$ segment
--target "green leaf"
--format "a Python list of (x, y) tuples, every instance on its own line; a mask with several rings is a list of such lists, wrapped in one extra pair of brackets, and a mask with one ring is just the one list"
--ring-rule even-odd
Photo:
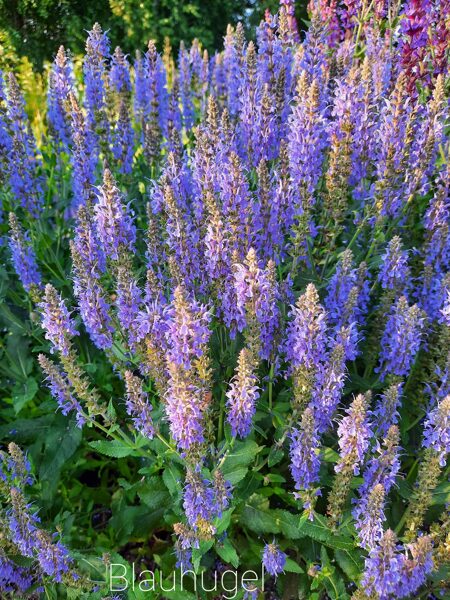
[(327, 552), (323, 545), (321, 549), (322, 571), (323, 583), (331, 600), (345, 600), (349, 597), (346, 591), (345, 584), (342, 578), (330, 562)]
[(150, 477), (140, 489), (138, 489), (138, 496), (145, 505), (150, 508), (157, 508), (161, 506), (168, 506), (170, 495), (163, 481), (158, 477)]
[(288, 572), (297, 573), (303, 573), (304, 571), (295, 561), (290, 558), (287, 558), (286, 561), (284, 568), (284, 571)]
[(334, 463), (338, 462), (339, 458), (339, 454), (331, 448), (327, 447), (325, 447), (322, 452), (322, 456), (324, 461)]
[(236, 441), (232, 450), (227, 456), (222, 467), (222, 471), (227, 472), (238, 466), (247, 466), (262, 449), (254, 440), (247, 440), (245, 441)]
[(215, 547), (216, 552), (222, 559), (226, 564), (230, 564), (234, 567), (237, 568), (239, 564), (239, 558), (235, 549), (228, 538), (222, 543), (217, 543)]
[(135, 451), (123, 442), (115, 440), (110, 441), (102, 440), (95, 441), (89, 442), (89, 445), (98, 452), (107, 456), (116, 458), (120, 458), (132, 455)]
[(445, 505), (450, 503), (450, 482), (444, 482), (437, 486), (433, 494), (432, 505)]
[(268, 458), (268, 464), (269, 468), (277, 464), (282, 460), (284, 456), (284, 452), (280, 449), (273, 446), (270, 450)]
[(298, 539), (302, 537), (302, 534), (298, 526), (298, 516), (288, 512), (287, 510), (276, 509), (272, 511), (276, 524), (280, 530), (287, 538), (292, 539)]
[(317, 514), (314, 515), (314, 519), (312, 522), (309, 518), (307, 514), (303, 514), (300, 519), (299, 528), (303, 536), (307, 536), (317, 541), (324, 542), (328, 542), (332, 534), (329, 528), (323, 525), (320, 521)]
[(231, 472), (228, 472), (224, 475), (226, 480), (228, 481), (234, 486), (244, 479), (248, 472), (248, 468), (246, 467), (239, 467), (241, 468), (237, 468)]
[(21, 411), (24, 406), (34, 398), (38, 389), (38, 384), (34, 378), (29, 378), (24, 382), (19, 382), (14, 386), (12, 398), (13, 400), (14, 409), (17, 415)]
[(341, 550), (337, 549), (334, 553), (337, 562), (339, 566), (346, 575), (354, 582), (358, 581), (363, 569), (363, 562), (361, 554), (358, 550), (351, 551), (349, 550)]
[(305, 535), (317, 541), (321, 542), (330, 548), (335, 549), (350, 550), (354, 549), (354, 544), (351, 538), (336, 534), (331, 531), (325, 518), (319, 514), (315, 513), (313, 522), (312, 520), (311, 522), (306, 514), (302, 515), (299, 526), (302, 536)]
[(220, 519), (217, 519), (216, 533), (219, 535), (228, 529), (229, 526), (231, 521), (231, 515), (232, 515), (234, 511), (234, 507), (223, 512), (223, 513)]
[(210, 541), (200, 541), (198, 548), (193, 548), (192, 553), (192, 563), (196, 574), (199, 570), (201, 561), (203, 557), (212, 547), (214, 543), (211, 539)]
[(163, 480), (171, 496), (178, 496), (181, 491), (183, 483), (183, 476), (182, 471), (178, 467), (173, 464), (171, 464), (164, 470), (163, 475)]
[(1, 366), (2, 370), (7, 373), (9, 377), (13, 376), (20, 381), (26, 381), (33, 367), (33, 361), (29, 351), (29, 341), (21, 336), (13, 335), (8, 338), (6, 353), (6, 356), (9, 362), (9, 365), (5, 364), (5, 360)]
[(144, 538), (148, 536), (152, 530), (156, 528), (161, 523), (167, 508), (162, 506), (151, 512), (146, 506), (129, 506), (121, 502), (119, 505), (115, 507), (113, 517), (111, 518), (110, 525), (119, 544), (122, 543), (132, 534), (137, 535)]
[[(60, 416), (53, 425), (46, 433), (44, 448), (44, 457), (40, 465), (39, 472), (39, 476), (42, 486), (42, 498), (46, 501), (51, 500), (59, 480), (60, 471), (65, 464), (78, 448), (82, 438), (82, 432), (72, 420), (68, 424), (65, 417)], [(58, 427), (59, 424), (63, 425)]]
[(247, 528), (258, 534), (264, 534), (271, 533), (275, 534), (281, 531), (279, 523), (276, 522), (273, 511), (263, 509), (247, 504), (244, 508), (241, 515), (241, 523), (246, 525)]

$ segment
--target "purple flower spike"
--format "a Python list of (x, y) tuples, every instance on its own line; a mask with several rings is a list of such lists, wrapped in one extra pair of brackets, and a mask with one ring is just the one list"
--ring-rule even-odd
[(186, 483), (183, 496), (183, 506), (189, 525), (195, 530), (202, 527), (202, 521), (210, 521), (215, 515), (214, 491), (209, 481), (203, 478), (199, 470), (194, 471), (188, 471), (186, 478)]
[(269, 574), (276, 578), (279, 574), (283, 572), (287, 557), (285, 553), (280, 550), (277, 544), (274, 542), (270, 544), (266, 544), (263, 553), (262, 561), (265, 569)]
[(125, 381), (127, 397), (126, 406), (128, 414), (132, 416), (134, 425), (137, 431), (147, 438), (152, 439), (155, 433), (152, 416), (152, 406), (148, 400), (148, 394), (142, 390), (142, 380), (138, 377), (134, 375), (129, 371), (125, 371)]
[(376, 371), (381, 373), (381, 378), (384, 379), (387, 375), (408, 376), (416, 355), (420, 347), (422, 339), (422, 334), (424, 327), (424, 315), (417, 305), (409, 306), (406, 298), (402, 296), (393, 307), (385, 328), (381, 342), (382, 351), (380, 357), (380, 364)]
[(133, 213), (124, 203), (120, 192), (109, 169), (104, 169), (103, 184), (100, 188), (99, 186), (97, 195), (98, 201), (94, 208), (97, 232), (98, 237), (104, 249), (105, 254), (112, 260), (118, 261), (122, 252), (133, 252), (136, 238), (136, 230), (133, 220)]
[(254, 361), (250, 350), (245, 348), (240, 351), (236, 373), (231, 383), (227, 395), (228, 416), (227, 419), (231, 426), (233, 436), (245, 437), (250, 433), (254, 414), (256, 410), (256, 402), (259, 397), (259, 389), (257, 385), (257, 378), (254, 372)]
[(36, 535), (36, 550), (38, 557), (39, 563), (42, 569), (46, 574), (51, 576), (57, 582), (62, 582), (63, 575), (69, 572), (72, 562), (67, 549), (60, 541), (53, 543), (51, 536), (46, 532), (39, 530)]
[(339, 472), (351, 466), (355, 475), (359, 474), (360, 468), (368, 448), (372, 431), (372, 427), (368, 419), (368, 413), (367, 409), (369, 396), (360, 394), (354, 399), (349, 408), (345, 410), (346, 415), (339, 424), (338, 429), (338, 440), (340, 451), (340, 460), (335, 467), (335, 471)]
[(41, 276), (37, 265), (34, 251), (30, 240), (29, 233), (23, 230), (14, 214), (10, 213), (9, 217), (10, 227), (10, 231), (9, 246), (11, 251), (12, 261), (16, 272), (25, 290), (29, 292), (33, 287), (37, 288), (41, 288)]
[(319, 454), (320, 443), (316, 428), (313, 410), (308, 407), (303, 413), (300, 428), (292, 430), (290, 451), (291, 463), (291, 470), (295, 485), (296, 490), (307, 489), (312, 485), (318, 482), (319, 478), (320, 459)]
[(60, 46), (49, 75), (48, 104), (48, 117), (52, 132), (55, 137), (62, 145), (67, 152), (71, 139), (68, 117), (65, 104), (69, 101), (69, 96), (72, 91), (74, 86), (72, 65), (67, 55), (63, 46)]
[(166, 336), (169, 346), (168, 360), (187, 369), (191, 368), (192, 359), (200, 358), (203, 354), (211, 333), (209, 326), (211, 315), (209, 309), (193, 300), (189, 300), (184, 289), (179, 285), (175, 290), (172, 304), (166, 309), (165, 314), (167, 322), (167, 331)]
[(450, 395), (446, 395), (429, 413), (425, 421), (424, 428), (424, 433), (423, 446), (426, 448), (432, 448), (439, 456), (440, 460), (440, 464), (443, 468), (446, 463), (446, 458), (450, 451)]
[(56, 400), (60, 408), (63, 415), (67, 415), (73, 411), (76, 416), (76, 420), (78, 427), (82, 427), (86, 421), (81, 405), (72, 393), (70, 383), (66, 374), (55, 364), (41, 353), (38, 357), (38, 361), (42, 369), (46, 376), (47, 385), (52, 395)]
[(71, 338), (80, 334), (75, 328), (74, 323), (66, 306), (65, 302), (51, 284), (47, 284), (45, 288), (44, 298), (43, 302), (39, 304), (42, 314), (42, 326), (46, 332), (45, 337), (52, 342), (53, 348), (57, 350), (64, 356), (68, 356), (71, 345)]
[(402, 249), (402, 244), (400, 236), (394, 236), (390, 242), (382, 259), (382, 263), (378, 278), (384, 290), (395, 290), (400, 295), (405, 293), (409, 285), (410, 277), (410, 270), (408, 264), (408, 253)]
[(106, 61), (109, 56), (109, 50), (110, 44), (107, 35), (102, 30), (99, 24), (95, 23), (92, 30), (89, 32), (86, 44), (86, 53), (83, 65), (83, 70), (86, 90), (85, 95), (85, 101), (87, 113), (87, 118), (94, 145), (96, 148), (98, 138), (106, 134), (108, 128), (108, 124), (105, 112), (107, 76), (106, 71)]
[(284, 345), (286, 356), (289, 362), (291, 370), (304, 365), (308, 369), (316, 370), (325, 356), (327, 339), (326, 332), (326, 314), (319, 301), (318, 291), (311, 282), (302, 296), (300, 296), (295, 306), (291, 307), (290, 316), (290, 322), (287, 329), (287, 338)]
[(7, 113), (8, 122), (10, 129), (11, 142), (7, 169), (11, 190), (19, 205), (29, 212), (32, 217), (38, 217), (41, 211), (44, 199), (43, 188), (43, 178), (39, 173), (42, 165), (38, 154), (35, 140), (31, 132), (29, 120), (25, 112), (25, 102), (15, 76), (10, 72), (8, 80)]

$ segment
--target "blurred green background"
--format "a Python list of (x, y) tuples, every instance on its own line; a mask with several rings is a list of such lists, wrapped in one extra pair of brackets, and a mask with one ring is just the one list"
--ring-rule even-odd
[[(15, 63), (23, 63), (24, 57), (36, 69), (41, 69), (45, 61), (52, 60), (61, 43), (76, 55), (83, 54), (87, 30), (91, 29), (94, 22), (98, 21), (105, 30), (109, 30), (113, 48), (119, 44), (124, 51), (133, 55), (136, 49), (145, 49), (148, 39), (154, 39), (161, 50), (165, 36), (169, 38), (173, 47), (177, 47), (182, 39), (188, 44), (197, 37), (209, 51), (220, 49), (227, 24), (242, 21), (250, 36), (263, 16), (266, 9), (276, 12), (279, 0), (0, 0), (0, 68), (7, 69), (15, 67)], [(299, 19), (305, 18), (306, 1), (297, 2), (297, 15)]]

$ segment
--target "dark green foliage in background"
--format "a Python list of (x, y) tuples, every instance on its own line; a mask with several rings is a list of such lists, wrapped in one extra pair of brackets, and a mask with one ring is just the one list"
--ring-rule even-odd
[[(254, 27), (262, 19), (266, 8), (275, 13), (279, 0), (83, 0), (0, 0), (0, 67), (8, 68), (16, 57), (27, 56), (36, 67), (41, 68), (44, 60), (52, 60), (61, 43), (77, 55), (83, 53), (87, 30), (97, 21), (108, 31), (113, 46), (120, 45), (124, 51), (129, 53), (138, 48), (144, 49), (149, 38), (156, 40), (161, 50), (165, 36), (169, 38), (173, 46), (177, 47), (182, 39), (188, 44), (197, 37), (210, 52), (221, 48), (226, 23), (236, 24), (241, 19), (249, 32), (254, 33)], [(299, 19), (304, 18), (306, 1), (302, 0), (298, 4), (297, 11)]]

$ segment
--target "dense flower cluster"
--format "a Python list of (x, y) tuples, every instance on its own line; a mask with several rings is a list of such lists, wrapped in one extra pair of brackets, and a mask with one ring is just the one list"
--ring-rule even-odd
[[(253, 41), (246, 41), (243, 23), (228, 27), (222, 51), (209, 56), (197, 40), (173, 57), (168, 46), (161, 55), (153, 41), (132, 62), (96, 23), (89, 33), (81, 71), (75, 78), (71, 56), (61, 47), (49, 72), (47, 124), (50, 144), (34, 138), (16, 77), (0, 77), (0, 161), (4, 208), (10, 213), (7, 251), (22, 288), (10, 297), (32, 316), (20, 335), (30, 334), (48, 387), (62, 414), (77, 423), (92, 451), (120, 459), (119, 492), (113, 494), (113, 524), (123, 508), (129, 553), (140, 538), (130, 521), (143, 515), (138, 501), (157, 509), (158, 536), (146, 530), (148, 518), (142, 518), (143, 559), (156, 564), (173, 551), (160, 552), (173, 530), (177, 565), (197, 570), (260, 559), (283, 597), (292, 592), (283, 583), (283, 570), (294, 570), (299, 594), (324, 597), (381, 600), (414, 596), (424, 583), (438, 593), (430, 572), (442, 566), (449, 535), (444, 501), (450, 438), (450, 215), (449, 70), (448, 47), (450, 4), (443, 0), (394, 2), (310, 1), (308, 32), (299, 32), (292, 0), (282, 0), (277, 14), (266, 13)], [(31, 480), (27, 459), (14, 450), (2, 454), (0, 532), (10, 545), (0, 552), (0, 592), (21, 592), (45, 575), (53, 582), (76, 581), (68, 549), (44, 530), (23, 489)], [(14, 562), (15, 553), (37, 562), (34, 572)], [(263, 586), (245, 588), (245, 597), (256, 599)], [(7, 398), (18, 412), (15, 386)], [(113, 439), (92, 439), (93, 430)], [(4, 317), (14, 324), (15, 310)], [(297, 571), (292, 558), (305, 563)], [(23, 365), (26, 381), (32, 366)]]
[[(54, 541), (54, 537), (40, 527), (40, 520), (32, 505), (26, 501), (24, 488), (33, 482), (29, 475), (31, 467), (29, 461), (17, 445), (11, 443), (8, 448), (9, 454), (0, 452), (0, 499), (7, 502), (9, 507), (6, 511), (0, 506), (2, 541), (2, 549), (0, 553), (0, 588), (3, 592), (24, 593), (34, 584), (41, 581), (43, 576), (48, 576), (56, 582), (62, 582), (64, 578), (68, 579), (75, 579), (79, 577), (73, 570), (74, 564), (67, 548), (59, 541)], [(5, 554), (6, 549), (13, 555), (21, 554), (36, 561), (36, 565), (23, 567), (18, 565)]]

